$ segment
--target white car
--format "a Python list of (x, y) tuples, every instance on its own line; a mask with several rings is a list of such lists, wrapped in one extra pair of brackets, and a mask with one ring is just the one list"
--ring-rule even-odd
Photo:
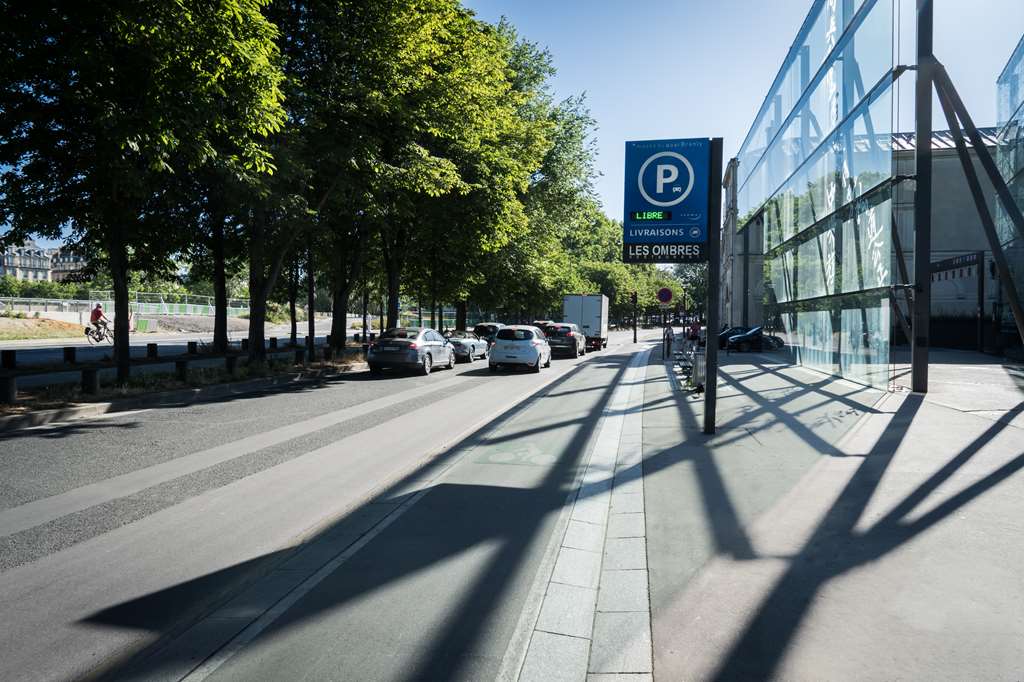
[(529, 325), (514, 325), (503, 327), (497, 331), (494, 345), (490, 348), (489, 367), (492, 372), (496, 372), (499, 368), (518, 365), (529, 367), (535, 372), (539, 372), (542, 367), (551, 367), (551, 348), (545, 335), (539, 328)]

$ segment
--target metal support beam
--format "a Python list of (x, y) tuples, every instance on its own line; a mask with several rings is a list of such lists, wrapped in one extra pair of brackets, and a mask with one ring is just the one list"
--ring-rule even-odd
[(952, 134), (964, 173), (995, 262), (1000, 282), (1007, 297), (1019, 333), (1024, 340), (1024, 311), (1007, 261), (997, 234), (994, 221), (985, 199), (983, 191), (967, 146), (965, 142), (947, 89), (941, 84), (938, 90), (939, 99)]
[(933, 0), (917, 0), (917, 65), (915, 94), (916, 110), (916, 168), (914, 260), (915, 301), (913, 313), (911, 348), (912, 391), (924, 393), (928, 391), (928, 356), (930, 337), (931, 274), (930, 270), (932, 178), (932, 90), (934, 65), (933, 44)]
[(1020, 238), (1024, 239), (1024, 216), (1016, 203), (974, 123), (969, 114), (943, 65), (936, 61), (935, 70), (936, 87), (941, 97), (945, 95), (955, 115), (963, 123), (962, 127), (969, 138), (979, 160), (1007, 213), (1015, 227)]
[(723, 138), (712, 138), (710, 144), (709, 197), (707, 233), (708, 243), (707, 331), (705, 351), (706, 357), (705, 398), (703, 434), (715, 434), (717, 386), (718, 350), (717, 336), (719, 329), (720, 260), (721, 202), (723, 152)]

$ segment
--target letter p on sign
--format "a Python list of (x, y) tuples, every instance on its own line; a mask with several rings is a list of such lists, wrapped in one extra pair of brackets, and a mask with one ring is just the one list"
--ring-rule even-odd
[(676, 166), (669, 164), (660, 164), (656, 166), (656, 192), (660, 194), (664, 192), (664, 186), (677, 180), (679, 176), (679, 172)]

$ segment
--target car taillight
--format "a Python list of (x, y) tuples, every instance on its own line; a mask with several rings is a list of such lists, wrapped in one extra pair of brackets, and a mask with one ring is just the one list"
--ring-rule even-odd
[(419, 348), (418, 347), (417, 343), (414, 342), (409, 344), (409, 349), (415, 350)]
[(543, 345), (543, 342), (539, 340), (536, 339), (531, 342), (532, 347), (533, 346), (539, 346)]

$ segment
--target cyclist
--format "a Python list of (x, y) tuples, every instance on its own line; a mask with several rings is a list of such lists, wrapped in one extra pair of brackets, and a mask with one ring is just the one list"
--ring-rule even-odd
[(102, 305), (101, 303), (97, 303), (95, 307), (92, 309), (90, 317), (90, 322), (95, 328), (95, 334), (98, 338), (102, 338), (104, 331), (108, 325), (109, 319), (105, 316)]

